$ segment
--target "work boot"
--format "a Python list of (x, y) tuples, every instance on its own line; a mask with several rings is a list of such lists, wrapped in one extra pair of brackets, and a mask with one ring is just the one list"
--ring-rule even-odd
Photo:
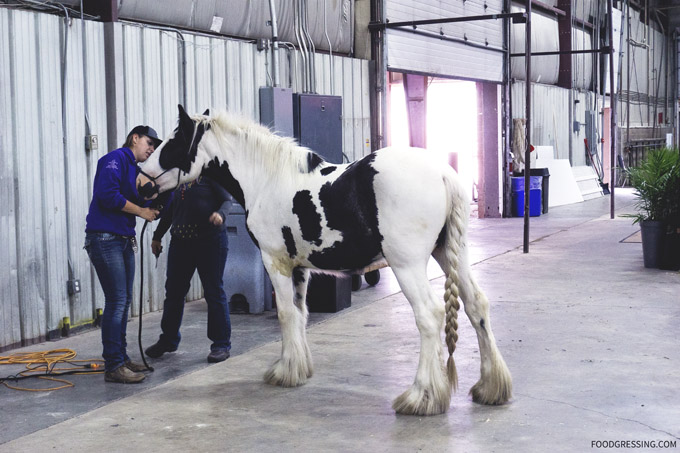
[(115, 370), (111, 372), (105, 372), (105, 382), (126, 383), (138, 383), (144, 380), (146, 376), (143, 374), (132, 371), (124, 365), (122, 365)]
[(131, 360), (127, 360), (124, 365), (130, 370), (137, 373), (146, 371), (150, 371), (146, 366), (146, 365), (133, 362)]
[(207, 357), (207, 361), (210, 363), (216, 363), (224, 361), (230, 357), (230, 353), (229, 350), (212, 350), (208, 356)]
[(159, 341), (145, 350), (146, 355), (152, 358), (157, 358), (161, 357), (164, 353), (169, 352), (173, 352), (178, 349), (175, 347), (169, 346), (159, 340)]

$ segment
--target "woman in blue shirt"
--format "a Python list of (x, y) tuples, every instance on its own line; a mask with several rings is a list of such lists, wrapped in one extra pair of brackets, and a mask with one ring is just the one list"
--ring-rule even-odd
[(86, 231), (85, 248), (95, 269), (105, 296), (105, 305), (101, 325), (103, 349), (103, 357), (105, 361), (105, 382), (140, 383), (146, 376), (140, 372), (146, 368), (131, 361), (126, 352), (126, 331), (129, 308), (131, 304), (135, 267), (134, 253), (137, 248), (135, 234), (136, 216), (152, 222), (159, 214), (158, 210), (147, 207), (148, 203), (138, 194), (136, 181), (139, 173), (138, 162), (144, 162), (161, 143), (154, 129), (148, 126), (137, 126), (130, 131), (123, 147), (109, 153), (99, 159), (93, 186), (93, 195), (86, 221)]

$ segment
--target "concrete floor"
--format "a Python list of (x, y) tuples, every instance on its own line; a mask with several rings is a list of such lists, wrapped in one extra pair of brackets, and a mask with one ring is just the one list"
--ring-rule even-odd
[[(514, 378), (514, 398), (506, 406), (490, 407), (474, 404), (466, 392), (480, 376), (476, 337), (464, 313), (460, 312), (460, 337), (455, 355), (460, 379), (460, 391), (453, 396), (449, 413), (431, 417), (395, 416), (390, 401), (411, 385), (418, 359), (418, 336), (411, 310), (389, 271), (384, 269), (379, 285), (353, 293), (352, 307), (337, 314), (311, 315), (308, 337), (315, 362), (315, 376), (302, 388), (284, 389), (263, 384), (262, 375), (281, 350), (276, 315), (233, 315), (233, 356), (223, 364), (206, 364), (209, 343), (205, 335), (205, 303), (188, 304), (180, 351), (151, 362), (156, 369), (141, 385), (105, 384), (101, 375), (72, 377), (74, 388), (44, 393), (24, 393), (0, 387), (0, 452), (69, 451), (249, 451), (544, 452), (622, 451), (596, 441), (658, 442), (656, 451), (677, 451), (680, 443), (680, 350), (676, 344), (680, 331), (680, 273), (643, 268), (641, 243), (620, 242), (638, 230), (628, 218), (609, 219), (609, 196), (573, 205), (551, 208), (549, 214), (531, 219), (530, 254), (522, 253), (523, 219), (473, 219), (470, 236), (475, 275), (491, 302), (491, 314), (495, 335)], [(82, 359), (100, 357), (99, 331), (92, 331), (59, 341), (27, 347), (12, 352), (73, 348)], [(152, 344), (158, 334), (159, 313), (144, 316), (144, 345)], [(633, 199), (629, 190), (617, 190), (617, 214), (632, 212)], [(441, 272), (432, 267), (432, 285), (443, 295)], [(128, 329), (136, 358), (136, 319)], [(636, 444), (635, 451), (653, 451)], [(13, 372), (0, 368), (0, 376)]]

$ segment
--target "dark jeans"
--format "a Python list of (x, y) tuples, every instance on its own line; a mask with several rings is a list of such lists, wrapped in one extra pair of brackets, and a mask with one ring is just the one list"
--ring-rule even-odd
[(124, 364), (129, 358), (126, 352), (126, 332), (129, 310), (133, 295), (133, 285), (135, 270), (135, 260), (132, 245), (132, 239), (109, 233), (86, 233), (85, 248), (95, 269), (105, 296), (105, 305), (102, 319), (101, 329), (103, 348), (103, 357), (105, 361), (105, 371), (112, 371)]
[(173, 237), (169, 246), (166, 286), (166, 295), (161, 324), (162, 333), (159, 340), (166, 345), (176, 349), (181, 339), (180, 328), (183, 315), (185, 298), (190, 288), (190, 281), (196, 269), (204, 289), (204, 294), (208, 307), (208, 321), (207, 336), (212, 341), (211, 350), (229, 350), (231, 346), (231, 327), (228, 302), (223, 287), (223, 276), (228, 250), (228, 239), (225, 231), (200, 234), (199, 238), (185, 239)]

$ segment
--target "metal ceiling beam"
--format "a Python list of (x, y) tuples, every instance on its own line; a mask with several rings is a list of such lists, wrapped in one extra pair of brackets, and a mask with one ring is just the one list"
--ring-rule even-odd
[(368, 27), (370, 31), (406, 27), (411, 27), (415, 29), (420, 25), (443, 24), (447, 23), (466, 22), (486, 20), (493, 20), (509, 18), (513, 19), (513, 23), (526, 23), (526, 13), (500, 13), (502, 14), (497, 14), (473, 16), (468, 16), (419, 20), (415, 21), (389, 22), (384, 23), (380, 22), (371, 22)]

